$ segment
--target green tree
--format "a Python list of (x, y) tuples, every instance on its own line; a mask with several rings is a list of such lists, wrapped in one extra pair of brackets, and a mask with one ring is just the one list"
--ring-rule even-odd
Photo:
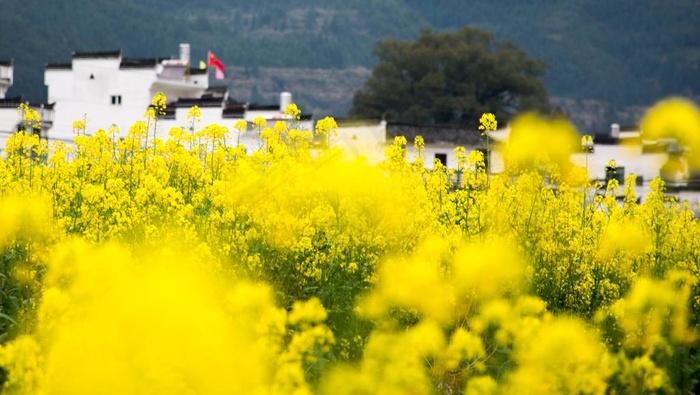
[(470, 27), (464, 27), (460, 31), (437, 33), (428, 28), (422, 30), (420, 36), (414, 41), (380, 40), (373, 53), (379, 60), (366, 84), (354, 95), (353, 106), (349, 113), (350, 117), (384, 117), (389, 121), (423, 124), (477, 126), (480, 115), (485, 112), (494, 112), (499, 120), (506, 121), (517, 112), (524, 110), (549, 111), (547, 91), (541, 79), (547, 66), (543, 61), (528, 57), (526, 53), (508, 41), (497, 41), (492, 33)]

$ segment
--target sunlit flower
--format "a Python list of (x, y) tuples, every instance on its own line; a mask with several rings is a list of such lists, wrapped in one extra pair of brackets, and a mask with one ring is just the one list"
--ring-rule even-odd
[(483, 113), (479, 120), (480, 124), (478, 129), (482, 131), (482, 135), (488, 134), (488, 132), (497, 130), (497, 121), (495, 115), (492, 113)]
[(286, 108), (284, 112), (285, 115), (287, 115), (293, 119), (298, 120), (300, 116), (301, 112), (298, 108), (296, 104), (292, 103), (286, 107)]
[(583, 151), (588, 153), (593, 152), (593, 149), (594, 145), (592, 136), (588, 135), (584, 135), (581, 139), (581, 146)]

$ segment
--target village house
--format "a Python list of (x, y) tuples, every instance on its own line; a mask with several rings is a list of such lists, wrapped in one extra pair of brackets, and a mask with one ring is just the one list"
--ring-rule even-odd
[[(124, 57), (121, 51), (95, 52), (74, 52), (70, 63), (48, 63), (45, 69), (45, 83), (47, 87), (48, 104), (38, 104), (26, 103), (21, 97), (11, 98), (0, 98), (0, 147), (4, 149), (7, 137), (21, 127), (23, 117), (17, 109), (22, 102), (39, 112), (42, 118), (41, 137), (50, 141), (60, 141), (70, 144), (76, 135), (72, 125), (76, 121), (84, 121), (86, 132), (91, 133), (98, 129), (118, 128), (118, 136), (124, 137), (133, 123), (143, 119), (152, 99), (160, 91), (167, 97), (167, 110), (157, 123), (156, 136), (165, 139), (172, 127), (190, 128), (191, 122), (186, 115), (194, 105), (201, 109), (201, 118), (196, 128), (215, 123), (227, 127), (234, 132), (233, 125), (240, 120), (247, 120), (249, 129), (255, 117), (262, 117), (272, 126), (277, 120), (285, 120), (284, 111), (293, 100), (290, 92), (281, 92), (279, 104), (261, 105), (236, 101), (230, 98), (227, 87), (209, 87), (208, 68), (191, 68), (189, 44), (181, 44), (179, 58), (171, 59), (160, 58), (138, 59)], [(0, 62), (0, 91), (3, 97), (12, 82), (13, 68), (11, 62)], [(247, 146), (258, 146), (254, 134), (248, 133), (235, 140)], [(313, 130), (313, 117), (308, 114), (301, 114), (301, 127)]]
[[(153, 97), (160, 91), (167, 97), (167, 111), (158, 119), (156, 136), (165, 139), (172, 127), (190, 128), (191, 123), (186, 114), (194, 105), (201, 109), (200, 127), (214, 123), (227, 127), (234, 135), (232, 140), (254, 150), (260, 146), (255, 132), (236, 137), (233, 125), (244, 119), (250, 131), (255, 117), (263, 117), (271, 127), (276, 121), (285, 120), (284, 111), (293, 101), (291, 93), (281, 92), (279, 103), (268, 105), (240, 102), (230, 98), (227, 86), (209, 86), (208, 67), (192, 67), (189, 44), (180, 44), (178, 59), (159, 58), (139, 59), (124, 57), (122, 51), (94, 52), (73, 52), (70, 63), (50, 63), (45, 66), (45, 78), (49, 104), (26, 103), (21, 97), (5, 98), (7, 89), (12, 85), (14, 66), (12, 61), (0, 61), (0, 150), (4, 149), (7, 137), (22, 127), (22, 117), (17, 109), (22, 102), (40, 113), (43, 124), (34, 131), (47, 140), (72, 143), (74, 136), (73, 121), (84, 120), (87, 133), (117, 127), (122, 138), (132, 124), (143, 119)], [(414, 139), (420, 134), (425, 142), (425, 166), (430, 169), (437, 160), (449, 168), (456, 168), (455, 147), (464, 147), (467, 153), (476, 149), (484, 153), (490, 173), (501, 173), (505, 167), (498, 145), (506, 142), (509, 132), (507, 127), (489, 133), (489, 141), (480, 131), (449, 127), (397, 124), (379, 121), (338, 120), (337, 135), (330, 140), (332, 144), (342, 149), (348, 158), (363, 156), (373, 163), (381, 161), (386, 147), (399, 135), (407, 139), (408, 160), (413, 161), (417, 155), (413, 150)], [(660, 175), (666, 181), (670, 191), (682, 197), (700, 186), (700, 178), (685, 167), (683, 148), (670, 141), (646, 141), (636, 128), (624, 128), (614, 124), (608, 133), (594, 135), (593, 152), (572, 154), (571, 162), (588, 168), (591, 179), (604, 182), (612, 176), (623, 183), (626, 176), (632, 173), (636, 174), (641, 196), (645, 193), (650, 180)], [(315, 123), (312, 115), (303, 113), (300, 128), (313, 131)], [(614, 175), (605, 170), (611, 159), (618, 165)]]
[(52, 105), (26, 102), (22, 97), (6, 97), (8, 89), (13, 85), (14, 65), (12, 61), (0, 61), (0, 154), (3, 151), (6, 145), (7, 138), (13, 133), (24, 127), (22, 114), (18, 110), (20, 104), (24, 103), (31, 109), (38, 112), (42, 121), (34, 131), (35, 133), (39, 133), (41, 137), (46, 137), (50, 128), (51, 128), (54, 114)]
[[(103, 52), (73, 52), (71, 63), (47, 64), (45, 75), (45, 82), (48, 92), (48, 101), (55, 104), (55, 117), (53, 126), (48, 135), (49, 140), (73, 141), (73, 121), (83, 120), (88, 131), (118, 126), (120, 135), (124, 136), (133, 123), (143, 119), (152, 99), (160, 91), (167, 97), (167, 112), (159, 120), (156, 133), (157, 137), (166, 138), (171, 127), (188, 127), (187, 113), (194, 105), (201, 109), (200, 126), (216, 123), (231, 129), (238, 120), (252, 121), (259, 116), (271, 122), (283, 119), (286, 106), (292, 102), (291, 93), (281, 92), (279, 105), (261, 105), (238, 102), (230, 98), (227, 87), (209, 87), (208, 69), (191, 66), (190, 44), (181, 44), (179, 58), (175, 59), (154, 58), (150, 59), (135, 59), (123, 57), (121, 51)], [(302, 121), (311, 122), (312, 116), (303, 114)], [(252, 137), (243, 137), (243, 142)]]

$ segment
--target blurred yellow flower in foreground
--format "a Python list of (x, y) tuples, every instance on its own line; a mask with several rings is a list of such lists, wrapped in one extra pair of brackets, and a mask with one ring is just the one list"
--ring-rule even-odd
[(678, 97), (674, 97), (661, 101), (647, 111), (642, 119), (640, 126), (641, 132), (645, 139), (655, 140), (662, 139), (674, 139), (681, 145), (691, 150), (690, 165), (696, 168), (700, 167), (700, 155), (696, 155), (700, 150), (700, 109), (690, 100)]
[(567, 170), (571, 165), (569, 158), (579, 145), (577, 132), (572, 124), (564, 119), (550, 119), (531, 113), (517, 117), (512, 124), (510, 135), (505, 150), (505, 157), (507, 169), (512, 173), (518, 173), (524, 170), (541, 167), (550, 164), (556, 164), (560, 170)]

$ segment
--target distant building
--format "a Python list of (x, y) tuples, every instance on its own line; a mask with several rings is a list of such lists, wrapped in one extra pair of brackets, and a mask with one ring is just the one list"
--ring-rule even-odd
[[(407, 147), (409, 154), (413, 155), (413, 143), (417, 136), (423, 136), (425, 147), (425, 163), (427, 168), (432, 168), (436, 160), (449, 168), (457, 168), (457, 160), (454, 149), (458, 147), (464, 147), (467, 154), (475, 150), (483, 152), (485, 161), (491, 160), (490, 169), (492, 173), (500, 173), (503, 169), (503, 163), (499, 152), (494, 148), (497, 142), (493, 138), (489, 143), (480, 131), (452, 126), (425, 126), (402, 124), (388, 124), (387, 129), (388, 144), (390, 144), (396, 136), (404, 136), (407, 140)], [(488, 149), (491, 155), (486, 155)]]
[(27, 102), (21, 97), (14, 97), (10, 98), (6, 97), (7, 91), (13, 84), (14, 65), (12, 61), (0, 61), (0, 153), (5, 149), (7, 138), (13, 133), (24, 127), (22, 115), (17, 108), (23, 103), (30, 108), (39, 112), (42, 120), (41, 124), (34, 132), (39, 134), (43, 137), (47, 137), (48, 131), (52, 126), (53, 116), (53, 106), (49, 105)]
[[(48, 101), (56, 106), (53, 126), (48, 133), (48, 139), (72, 142), (74, 136), (73, 121), (84, 120), (88, 133), (98, 129), (107, 129), (115, 125), (119, 128), (121, 136), (125, 136), (130, 126), (135, 122), (143, 119), (152, 99), (159, 91), (167, 97), (167, 113), (159, 119), (156, 133), (159, 138), (167, 138), (171, 127), (188, 127), (187, 112), (195, 105), (201, 109), (201, 126), (216, 123), (231, 129), (237, 120), (243, 119), (249, 122), (259, 116), (269, 121), (281, 120), (286, 106), (292, 102), (291, 94), (286, 92), (281, 93), (279, 104), (262, 106), (254, 104), (238, 102), (230, 98), (227, 87), (209, 87), (208, 68), (191, 68), (189, 44), (181, 44), (179, 59), (154, 58), (150, 59), (135, 59), (123, 57), (121, 51), (103, 52), (73, 52), (71, 63), (47, 64), (45, 74), (45, 83), (48, 89)], [(311, 115), (302, 115), (302, 119), (310, 129), (313, 125)], [(241, 142), (245, 144), (250, 137), (245, 137)]]
[(330, 135), (330, 141), (332, 146), (341, 148), (346, 158), (353, 159), (361, 156), (366, 158), (372, 163), (380, 162), (384, 156), (384, 151), (387, 141), (387, 124), (385, 121), (365, 120), (357, 120), (337, 119), (338, 128), (335, 134)]
[[(21, 97), (5, 98), (6, 92), (13, 82), (14, 67), (12, 61), (0, 61), (0, 150), (4, 149), (7, 137), (22, 126), (22, 117), (17, 108), (22, 102), (41, 113), (42, 125), (34, 131), (50, 141), (56, 140), (71, 143), (74, 137), (73, 121), (85, 120), (87, 132), (118, 126), (121, 136), (125, 136), (131, 124), (142, 119), (157, 92), (163, 92), (167, 98), (167, 111), (158, 119), (156, 136), (167, 139), (171, 127), (189, 128), (192, 122), (187, 119), (188, 110), (195, 105), (201, 109), (201, 121), (197, 128), (214, 123), (229, 127), (235, 141), (256, 149), (260, 144), (255, 133), (236, 136), (232, 126), (239, 120), (247, 120), (249, 130), (255, 117), (263, 117), (271, 127), (277, 120), (285, 120), (284, 110), (292, 101), (291, 93), (281, 92), (279, 103), (268, 105), (239, 102), (230, 98), (227, 87), (210, 87), (207, 68), (192, 68), (189, 44), (181, 44), (179, 59), (156, 58), (136, 59), (123, 57), (122, 51), (100, 52), (74, 52), (70, 63), (51, 63), (46, 65), (45, 74), (49, 104), (26, 103)], [(509, 128), (489, 133), (490, 142), (478, 131), (447, 127), (388, 124), (383, 121), (339, 121), (338, 134), (331, 139), (332, 144), (343, 149), (349, 157), (364, 156), (374, 163), (382, 160), (385, 149), (397, 135), (406, 137), (409, 160), (414, 159), (413, 140), (420, 134), (425, 140), (425, 166), (431, 169), (436, 160), (451, 168), (457, 167), (454, 148), (463, 146), (466, 151), (491, 151), (487, 157), (491, 173), (499, 173), (505, 169), (497, 145), (508, 140)], [(572, 155), (571, 160), (582, 167), (587, 163), (591, 179), (605, 180), (610, 175), (605, 171), (608, 160), (615, 159), (618, 169), (615, 176), (622, 181), (627, 174), (634, 173), (643, 187), (653, 178), (661, 175), (671, 187), (679, 189), (700, 188), (700, 175), (687, 170), (684, 150), (672, 141), (645, 141), (638, 130), (612, 125), (610, 133), (594, 136), (594, 151), (587, 155), (580, 153)], [(312, 115), (302, 114), (300, 128), (313, 131), (315, 123)]]
[[(617, 124), (612, 124), (609, 133), (593, 135), (594, 145), (594, 151), (587, 156), (589, 174), (591, 178), (603, 181), (606, 179), (606, 166), (610, 160), (614, 160), (617, 167), (616, 177), (622, 186), (626, 177), (631, 174), (635, 174), (637, 178), (637, 183), (641, 185), (647, 184), (651, 180), (661, 175), (661, 170), (669, 158), (669, 147), (667, 142), (644, 139), (637, 126), (621, 127)], [(586, 154), (582, 152), (572, 155), (572, 162), (581, 166), (586, 166)]]
[(4, 99), (7, 91), (9, 87), (13, 85), (13, 75), (14, 67), (12, 61), (0, 61), (0, 99)]
[(207, 69), (190, 69), (189, 45), (181, 44), (179, 59), (139, 59), (123, 58), (121, 51), (103, 52), (73, 52), (71, 63), (50, 63), (46, 65), (45, 76), (49, 103), (55, 103), (55, 115), (54, 124), (48, 135), (49, 140), (73, 141), (72, 123), (77, 120), (84, 120), (88, 131), (99, 129), (107, 129), (113, 124), (117, 125), (125, 134), (130, 125), (142, 118), (155, 94), (161, 90), (172, 102), (182, 98), (200, 98), (208, 87)]

